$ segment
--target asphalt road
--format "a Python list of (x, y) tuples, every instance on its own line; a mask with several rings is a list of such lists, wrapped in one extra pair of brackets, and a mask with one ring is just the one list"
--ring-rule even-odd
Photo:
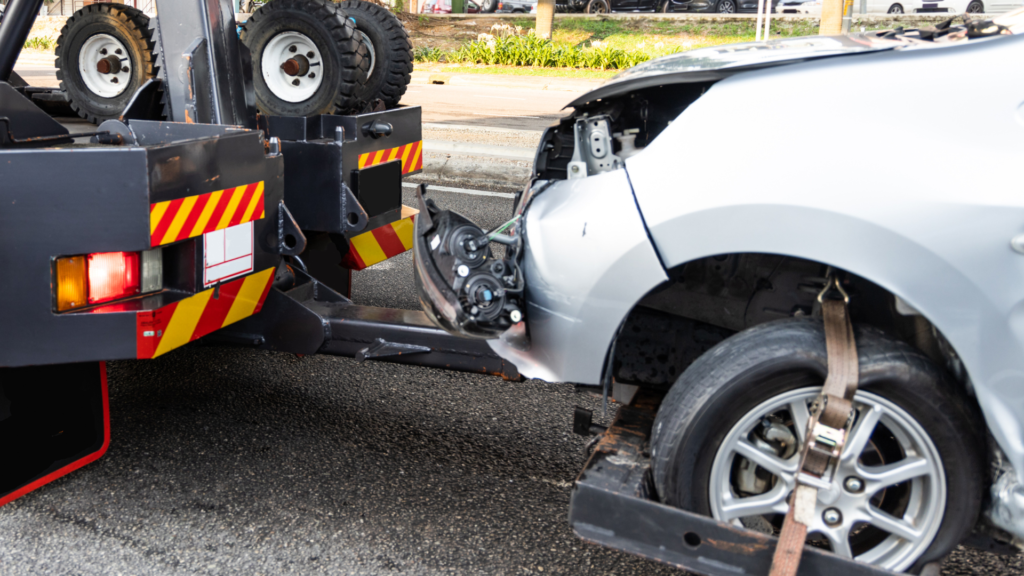
[[(583, 463), (583, 439), (570, 433), (573, 406), (582, 405), (600, 414), (600, 398), (567, 384), (504, 381), (496, 377), (323, 356), (303, 356), (221, 347), (186, 347), (153, 361), (109, 363), (112, 445), (104, 458), (0, 509), (0, 572), (6, 575), (52, 574), (157, 575), (196, 574), (680, 574), (664, 566), (579, 542), (566, 523), (571, 483)], [(409, 254), (357, 274), (353, 297), (360, 304), (416, 308)], [(433, 192), (435, 200), (489, 227), (509, 216), (511, 201), (505, 198)], [(945, 565), (943, 573), (1007, 576), (1024, 572), (1022, 558), (960, 551)]]

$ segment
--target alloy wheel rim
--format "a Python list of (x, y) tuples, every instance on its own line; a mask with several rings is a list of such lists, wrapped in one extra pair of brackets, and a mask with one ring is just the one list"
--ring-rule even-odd
[(115, 98), (127, 90), (131, 80), (133, 66), (127, 47), (116, 38), (108, 34), (96, 34), (85, 41), (79, 54), (79, 71), (85, 87), (98, 96), (105, 98)]
[[(895, 571), (906, 570), (927, 550), (938, 531), (945, 510), (946, 482), (936, 447), (921, 426), (906, 411), (878, 395), (859, 390), (853, 401), (858, 414), (828, 491), (820, 489), (812, 526), (807, 531), (812, 543), (826, 544), (834, 553)], [(766, 417), (777, 438), (786, 427), (797, 440), (796, 447), (802, 446), (810, 403), (819, 395), (820, 387), (794, 389), (764, 402), (744, 415), (725, 437), (712, 464), (709, 487), (712, 517), (733, 524), (776, 534), (786, 512), (799, 464), (799, 450), (773, 454), (780, 444), (763, 440)], [(740, 487), (760, 489), (760, 480), (765, 480), (763, 493), (743, 492)], [(825, 519), (834, 520), (837, 512), (841, 522), (831, 525)]]
[(261, 61), (261, 70), (265, 83), (274, 95), (284, 101), (292, 103), (299, 103), (312, 98), (323, 82), (323, 59), (320, 50), (308, 36), (298, 32), (287, 31), (274, 36), (267, 44), (263, 51)]

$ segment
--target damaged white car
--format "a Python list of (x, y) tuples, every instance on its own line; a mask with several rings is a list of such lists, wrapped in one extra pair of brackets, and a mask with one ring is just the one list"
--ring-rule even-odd
[[(860, 371), (849, 426), (827, 471), (817, 479), (813, 516), (806, 524), (810, 561), (835, 554), (852, 567), (918, 572), (970, 537), (1007, 544), (1024, 543), (1024, 187), (1024, 36), (1024, 10), (990, 21), (907, 30), (741, 44), (677, 54), (638, 66), (570, 104), (572, 113), (545, 133), (536, 158), (534, 179), (517, 201), (514, 220), (489, 233), (426, 199), (415, 242), (417, 277), (424, 309), (448, 331), (486, 339), (526, 377), (607, 387), (623, 402), (651, 391), (661, 403), (637, 459), (647, 472), (628, 497), (650, 504), (643, 519), (677, 509), (771, 538), (779, 534), (800, 476), (808, 422), (828, 370), (821, 297), (832, 282), (847, 295)], [(606, 517), (569, 518), (582, 537), (711, 575), (739, 573), (743, 554), (715, 558), (713, 541), (694, 528), (659, 545), (609, 508)]]

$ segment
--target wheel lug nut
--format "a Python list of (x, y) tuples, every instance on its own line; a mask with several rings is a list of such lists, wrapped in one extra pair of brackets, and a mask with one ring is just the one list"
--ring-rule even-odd
[(295, 86), (299, 86), (300, 84), (300, 80), (298, 79), (296, 79), (291, 83)]
[(127, 66), (125, 67), (123, 67), (121, 71), (123, 73), (128, 73), (130, 70)]
[(831, 526), (839, 525), (842, 521), (842, 514), (838, 509), (834, 508), (829, 508), (823, 512), (822, 518), (825, 523)]
[(310, 59), (313, 59), (315, 56), (314, 52), (310, 51), (305, 55)]
[(115, 54), (121, 55), (122, 54), (122, 50), (120, 49), (115, 49)]
[(293, 45), (288, 48), (289, 52), (293, 53), (297, 52), (297, 47)]
[(853, 493), (860, 493), (864, 488), (864, 483), (860, 478), (853, 476), (847, 478), (844, 482), (844, 486), (847, 491)]
[(111, 82), (116, 84), (120, 82), (119, 81), (117, 77), (113, 77), (111, 80)]
[(311, 72), (308, 76), (308, 78), (312, 79), (315, 78), (316, 74)]
[(108, 51), (104, 48), (105, 49), (101, 49), (100, 52), (101, 55), (107, 55)]

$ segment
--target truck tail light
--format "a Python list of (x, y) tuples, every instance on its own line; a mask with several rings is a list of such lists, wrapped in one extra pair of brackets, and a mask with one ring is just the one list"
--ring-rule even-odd
[(85, 305), (87, 299), (86, 278), (86, 256), (76, 256), (58, 259), (56, 265), (57, 287), (57, 311), (63, 311)]
[(88, 304), (95, 304), (138, 294), (140, 290), (140, 278), (139, 253), (135, 252), (93, 253), (87, 256), (88, 279)]
[(158, 291), (163, 288), (162, 251), (157, 249), (144, 252), (109, 252), (58, 258), (55, 266), (58, 312), (133, 296), (137, 294)]

